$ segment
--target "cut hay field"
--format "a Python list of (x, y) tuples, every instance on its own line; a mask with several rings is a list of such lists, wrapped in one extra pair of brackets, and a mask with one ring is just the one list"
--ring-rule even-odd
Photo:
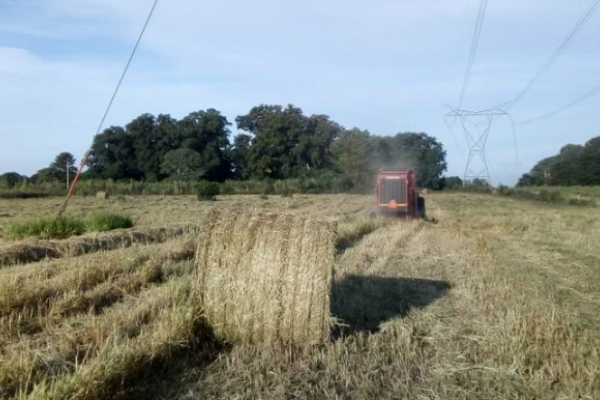
[[(75, 198), (69, 211), (72, 215), (111, 212), (130, 215), (137, 220), (135, 241), (131, 231), (109, 233), (111, 246), (89, 246), (85, 252), (73, 251), (75, 238), (61, 240), (57, 247), (71, 249), (37, 262), (0, 266), (0, 399), (490, 399), (600, 399), (600, 208), (559, 206), (478, 194), (428, 194), (428, 221), (401, 221), (370, 219), (372, 196), (331, 195), (282, 197), (224, 196), (213, 202), (199, 202), (193, 197), (117, 197), (106, 200)], [(1, 235), (8, 223), (54, 214), (61, 198), (20, 200), (0, 200), (0, 255), (16, 244)], [(335, 322), (325, 340), (311, 340), (313, 311), (326, 304)], [(333, 265), (329, 296), (325, 300), (318, 272), (330, 252)], [(252, 232), (239, 231), (245, 220), (227, 216), (245, 212), (271, 213), (262, 227), (256, 218), (247, 223)], [(243, 324), (254, 339), (262, 332), (261, 340), (226, 340), (228, 328)], [(198, 266), (211, 260), (212, 280), (199, 285)], [(328, 233), (310, 225), (319, 221), (335, 227), (335, 245), (327, 245)], [(197, 303), (203, 295), (211, 297), (202, 300), (216, 309), (212, 318), (205, 318)], [(292, 343), (268, 338), (290, 338), (288, 329), (299, 329), (310, 327)], [(276, 265), (279, 259), (306, 275), (299, 291), (294, 270)], [(278, 307), (267, 309), (260, 308), (261, 290)], [(308, 302), (305, 313), (288, 314), (289, 308)], [(263, 268), (261, 274), (235, 273), (241, 268)], [(303, 295), (289, 297), (289, 293), (315, 293), (313, 304)], [(226, 279), (228, 292), (219, 291), (219, 279)]]

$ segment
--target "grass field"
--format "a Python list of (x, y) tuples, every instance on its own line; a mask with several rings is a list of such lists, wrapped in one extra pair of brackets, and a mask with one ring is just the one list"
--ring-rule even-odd
[[(213, 208), (232, 211), (257, 210), (305, 215), (339, 224), (330, 313), (339, 320), (326, 345), (290, 349), (274, 345), (226, 345), (215, 341), (192, 304), (196, 238), (192, 229), (154, 244), (133, 243), (123, 248), (0, 268), (0, 398), (20, 399), (450, 399), (600, 399), (600, 208), (559, 206), (495, 196), (458, 194), (427, 194), (428, 221), (383, 221), (367, 218), (372, 207), (372, 196), (333, 195), (280, 197), (224, 196), (213, 202), (199, 202), (193, 197), (117, 197), (106, 200), (75, 198), (69, 214), (116, 213), (132, 215), (140, 229), (182, 224), (202, 224), (202, 216)], [(61, 202), (58, 198), (0, 200), (0, 226), (34, 217), (52, 216)], [(0, 233), (0, 250), (14, 243)]]

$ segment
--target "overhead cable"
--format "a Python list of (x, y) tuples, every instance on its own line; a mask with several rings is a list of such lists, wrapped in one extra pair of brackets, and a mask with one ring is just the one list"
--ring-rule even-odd
[(482, 31), (483, 24), (487, 7), (488, 0), (481, 0), (480, 3), (476, 22), (471, 42), (471, 46), (467, 65), (460, 94), (459, 100), (457, 108), (462, 108), (464, 101), (468, 85), (471, 77), (473, 65), (476, 57), (479, 41)]
[(498, 106), (500, 108), (507, 110), (517, 104), (531, 89), (548, 71), (555, 63), (573, 41), (576, 36), (580, 32), (590, 19), (600, 4), (600, 0), (593, 0), (590, 5), (571, 30), (554, 51), (546, 62), (542, 66), (522, 90), (513, 99)]
[[(106, 119), (111, 109), (115, 99), (118, 93), (132, 62), (151, 19), (158, 4), (159, 0), (155, 0), (147, 17), (130, 56), (122, 73), (106, 109), (100, 122), (96, 132), (96, 136), (100, 133), (104, 125)], [(66, 199), (58, 211), (57, 218), (61, 216), (67, 208), (68, 202), (73, 195), (78, 182), (90, 156), (91, 147), (86, 153), (82, 159), (78, 171), (69, 188)]]
[(523, 125), (536, 123), (553, 117), (581, 103), (591, 97), (599, 93), (600, 93), (600, 85), (598, 85), (593, 88), (587, 92), (577, 98), (566, 104), (552, 111), (542, 115), (523, 121), (518, 124)]

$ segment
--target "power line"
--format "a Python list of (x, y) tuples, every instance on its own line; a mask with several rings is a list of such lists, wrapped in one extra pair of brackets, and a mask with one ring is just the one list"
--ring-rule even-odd
[(159, 0), (155, 0), (149, 14), (142, 29), (135, 45), (116, 87), (105, 112), (98, 127), (96, 134), (99, 134), (102, 128), (110, 110), (122, 84), (131, 64), (141, 42), (143, 36), (147, 28), (157, 6)]
[[(148, 15), (130, 56), (123, 71), (102, 118), (96, 132), (96, 136), (100, 133), (104, 125), (106, 119), (111, 109), (115, 99), (119, 91), (136, 53), (152, 17), (158, 4), (159, 0), (155, 0)], [(58, 212), (57, 218), (61, 216), (67, 208), (68, 202), (74, 193), (75, 188), (81, 176), (81, 174), (89, 158), (91, 151), (91, 147), (83, 157), (76, 175), (73, 180), (69, 189), (65, 200)]]
[(464, 101), (466, 93), (467, 88), (471, 77), (472, 72), (472, 68), (475, 60), (479, 42), (481, 36), (483, 24), (488, 2), (488, 0), (481, 0), (480, 3), (476, 22), (473, 34), (469, 56), (467, 66), (464, 77), (457, 108), (462, 108)]
[[(476, 21), (471, 42), (471, 46), (468, 59), (467, 66), (463, 80), (457, 108), (458, 109), (462, 108), (470, 78), (472, 73), (472, 69), (475, 59), (482, 30), (483, 23), (487, 6), (488, 0), (481, 0), (479, 7)], [(453, 141), (463, 160), (467, 163), (467, 159), (464, 154), (460, 146), (452, 128), (453, 122), (449, 124), (446, 116), (445, 121), (449, 130)], [(454, 109), (453, 107), (449, 107), (450, 109)]]
[(600, 85), (597, 85), (589, 91), (570, 102), (552, 111), (547, 113), (528, 120), (523, 121), (518, 124), (524, 125), (536, 123), (553, 117), (579, 104), (600, 92)]
[(593, 0), (592, 2), (583, 15), (572, 29), (562, 41), (549, 58), (542, 66), (528, 83), (523, 90), (517, 94), (515, 98), (498, 106), (499, 107), (507, 110), (517, 104), (547, 72), (564, 52), (566, 48), (570, 45), (576, 36), (583, 28), (597, 9), (600, 4), (600, 0)]

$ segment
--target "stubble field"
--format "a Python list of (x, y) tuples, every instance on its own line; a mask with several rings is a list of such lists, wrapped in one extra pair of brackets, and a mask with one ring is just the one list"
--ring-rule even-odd
[[(198, 202), (194, 197), (118, 197), (106, 201), (89, 198), (75, 198), (68, 213), (85, 214), (102, 211), (124, 213), (137, 218), (136, 230), (148, 233), (149, 239), (86, 254), (62, 256), (33, 263), (0, 267), (0, 398), (15, 399), (326, 399), (600, 399), (600, 209), (548, 205), (477, 194), (432, 194), (427, 196), (429, 221), (370, 220), (372, 196), (335, 195), (282, 197), (226, 196), (215, 202)], [(212, 209), (233, 213), (258, 211), (311, 217), (338, 224), (330, 312), (338, 321), (325, 344), (294, 349), (276, 344), (228, 344), (215, 340), (192, 301), (196, 269), (194, 259), (199, 238), (194, 229)], [(0, 201), (0, 226), (35, 216), (53, 216), (60, 198)], [(157, 227), (172, 232), (158, 240), (150, 240)], [(14, 243), (0, 237), (0, 253)]]

